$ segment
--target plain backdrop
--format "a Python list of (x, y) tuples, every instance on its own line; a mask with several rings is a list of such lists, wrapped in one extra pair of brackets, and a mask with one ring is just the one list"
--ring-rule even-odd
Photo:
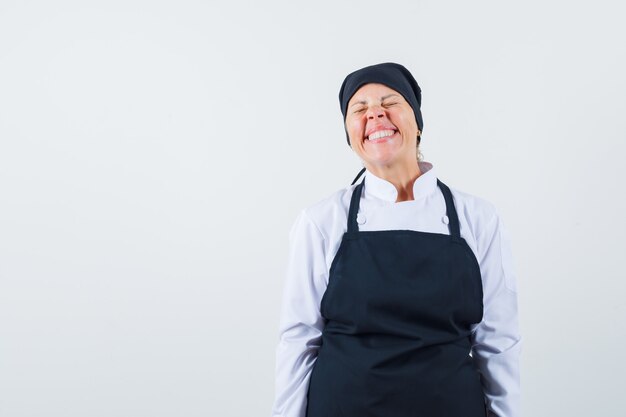
[(49, 417), (269, 416), (273, 404), (275, 352), (288, 245), (288, 232), (299, 210), (350, 184), (362, 164), (346, 143), (337, 95), (345, 75), (364, 66), (391, 60), (407, 66), (422, 87), (424, 127), (421, 151), (447, 184), (493, 202), (509, 231), (518, 281), (520, 323), (523, 336), (522, 375), (524, 416), (623, 416), (626, 331), (625, 217), (626, 61), (624, 10), (619, 1), (338, 1), (334, 2), (142, 1), (0, 1), (0, 417)]

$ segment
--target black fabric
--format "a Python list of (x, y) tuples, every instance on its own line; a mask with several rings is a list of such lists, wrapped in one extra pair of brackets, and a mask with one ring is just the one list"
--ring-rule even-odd
[(471, 324), (481, 322), (483, 315), (483, 295), (481, 274), (477, 260), (464, 238), (460, 237), (460, 226), (452, 195), (448, 187), (437, 178), (437, 183), (444, 196), (450, 234), (405, 230), (358, 231), (357, 215), (365, 179), (354, 188), (348, 213), (348, 223), (337, 253), (331, 264), (328, 286), (322, 298), (320, 307), (325, 323), (317, 356), (311, 373), (307, 395), (306, 417), (487, 417), (487, 409), (480, 376), (471, 356)]
[[(403, 66), (400, 64), (389, 62), (368, 66), (355, 71), (346, 76), (341, 86), (339, 94), (339, 100), (344, 122), (344, 129), (348, 103), (351, 98), (362, 85), (369, 83), (381, 83), (393, 89), (402, 95), (411, 106), (414, 112), (419, 131), (423, 132), (423, 121), (421, 111), (421, 89), (412, 74)], [(346, 137), (349, 146), (350, 144), (348, 133), (346, 128)]]
[(358, 180), (361, 175), (365, 172), (366, 168), (365, 167), (360, 170), (360, 171), (354, 179), (351, 184), (352, 185)]

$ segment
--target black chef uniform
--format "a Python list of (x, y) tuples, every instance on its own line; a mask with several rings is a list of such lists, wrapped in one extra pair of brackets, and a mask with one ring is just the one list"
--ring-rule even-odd
[(405, 230), (359, 231), (356, 221), (364, 180), (354, 188), (350, 204), (347, 228), (329, 272), (329, 283), (319, 306), (326, 322), (319, 351), (310, 377), (306, 417), (486, 417), (485, 399), (478, 372), (469, 354), (471, 347), (471, 324), (481, 322), (483, 313), (483, 295), (481, 275), (477, 260), (464, 238), (460, 237), (460, 225), (450, 189), (437, 178), (437, 184), (444, 196), (450, 234)]

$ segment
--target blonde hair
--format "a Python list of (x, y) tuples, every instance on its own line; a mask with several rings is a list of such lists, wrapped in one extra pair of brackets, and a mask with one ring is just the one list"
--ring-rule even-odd
[(424, 157), (420, 149), (421, 137), (421, 133), (418, 137), (418, 138), (416, 146), (416, 156), (418, 161), (423, 161), (424, 159)]

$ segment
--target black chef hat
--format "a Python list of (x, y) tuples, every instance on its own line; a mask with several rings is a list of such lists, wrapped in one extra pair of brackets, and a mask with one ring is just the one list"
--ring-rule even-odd
[[(423, 132), (423, 122), (420, 109), (421, 103), (421, 90), (418, 84), (410, 72), (400, 64), (389, 62), (379, 64), (368, 66), (355, 71), (346, 76), (341, 86), (339, 94), (339, 99), (345, 127), (345, 122), (348, 103), (351, 98), (358, 89), (363, 85), (369, 83), (381, 83), (395, 90), (401, 94), (413, 109), (419, 130)], [(348, 144), (350, 147), (350, 141), (346, 128), (346, 135)]]

